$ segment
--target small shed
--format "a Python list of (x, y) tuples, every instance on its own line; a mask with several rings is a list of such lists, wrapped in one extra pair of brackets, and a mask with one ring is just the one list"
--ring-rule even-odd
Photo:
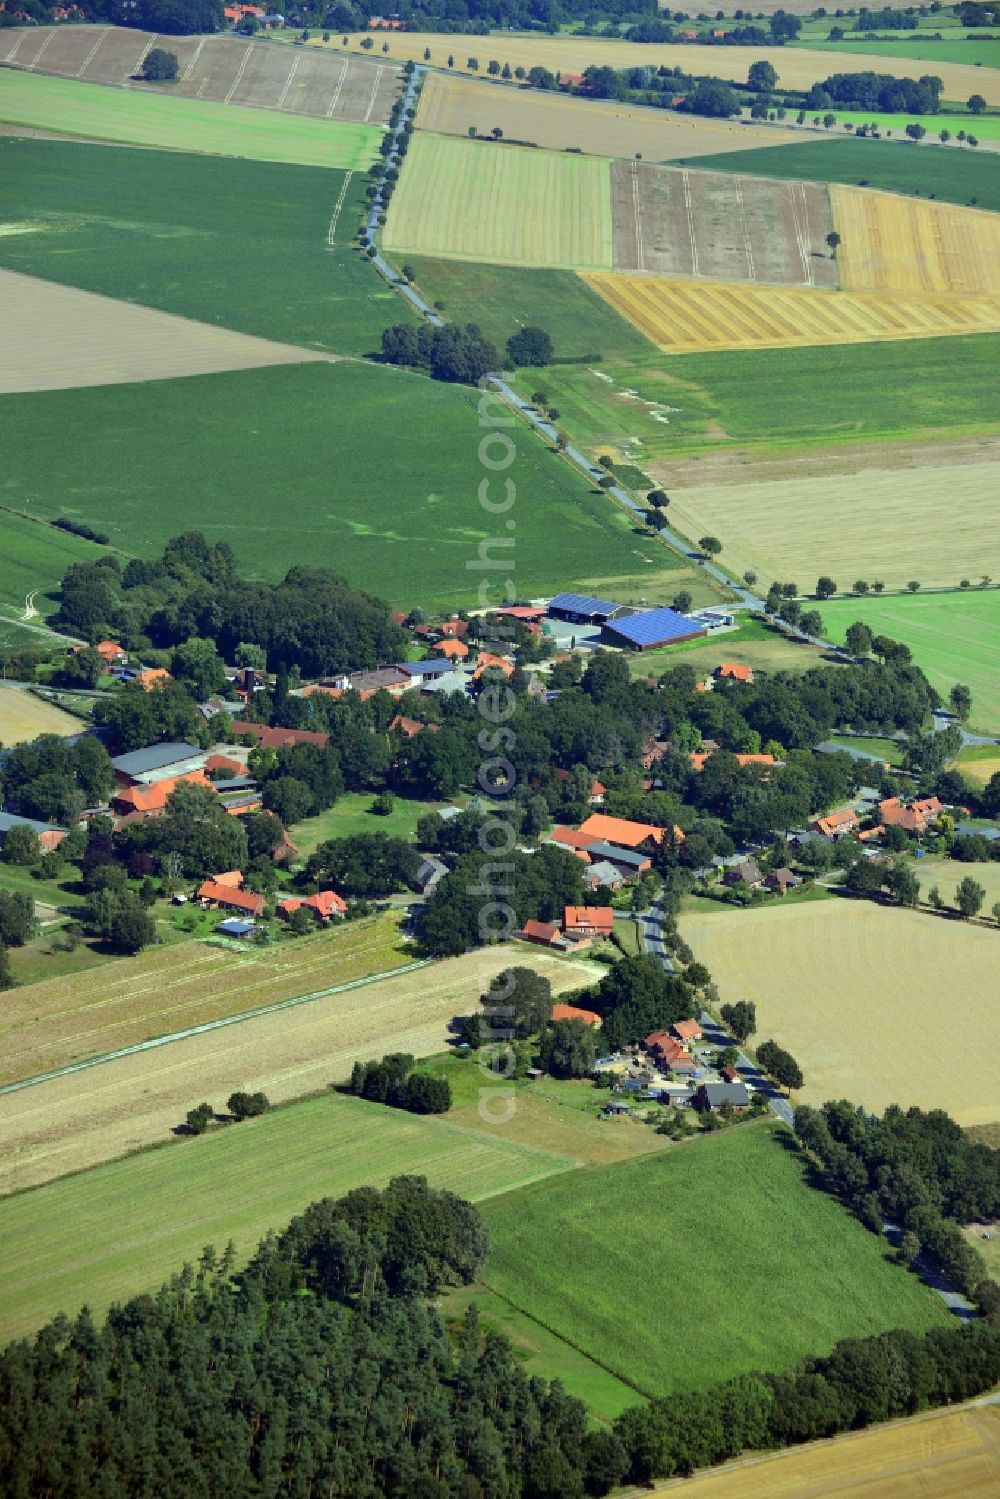
[(252, 921), (235, 918), (225, 920), (218, 925), (215, 930), (217, 934), (238, 939), (248, 939), (256, 930), (256, 924)]

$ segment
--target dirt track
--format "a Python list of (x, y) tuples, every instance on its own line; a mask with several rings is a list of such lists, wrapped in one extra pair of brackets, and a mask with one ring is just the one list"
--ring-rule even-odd
[(204, 1099), (222, 1110), (231, 1091), (263, 1089), (274, 1103), (317, 1091), (346, 1078), (354, 1061), (401, 1050), (422, 1057), (444, 1049), (449, 1019), (471, 1010), (492, 976), (512, 961), (531, 966), (550, 979), (554, 992), (565, 992), (596, 980), (604, 970), (592, 964), (567, 961), (527, 949), (502, 947), (469, 954), (408, 975), (392, 978), (176, 1043), (0, 1097), (0, 1132), (5, 1144), (0, 1169), (0, 1193), (8, 1193), (111, 1159), (167, 1138), (189, 1109)]
[(0, 324), (5, 332), (0, 347), (0, 394), (125, 383), (333, 358), (337, 357), (246, 335), (5, 270), (0, 270)]

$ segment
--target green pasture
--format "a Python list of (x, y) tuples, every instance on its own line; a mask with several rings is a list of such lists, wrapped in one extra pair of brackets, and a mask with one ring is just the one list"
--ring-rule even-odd
[(74, 1312), (84, 1301), (99, 1313), (112, 1302), (155, 1287), (211, 1243), (220, 1251), (231, 1238), (244, 1259), (269, 1229), (279, 1228), (311, 1202), (365, 1184), (381, 1186), (396, 1174), (418, 1173), (474, 1202), (568, 1168), (565, 1158), (461, 1128), (442, 1120), (428, 1120), (332, 1093), (283, 1108), (267, 1116), (110, 1163), (0, 1201), (0, 1253), (4, 1267), (4, 1294), (0, 1320), (0, 1341), (24, 1335), (60, 1311)]
[[(947, 108), (938, 114), (918, 117), (911, 114), (888, 114), (876, 112), (832, 110), (837, 120), (830, 133), (843, 132), (845, 127), (875, 123), (880, 131), (904, 138), (907, 124), (921, 123), (928, 132), (919, 150), (932, 143), (941, 129), (948, 129), (954, 138), (961, 129), (983, 141), (1000, 140), (1000, 113), (989, 113), (976, 116), (965, 111), (951, 112)], [(971, 155), (973, 148), (959, 147), (962, 151), (969, 149)], [(957, 148), (954, 154), (961, 154)]]
[(802, 1164), (762, 1124), (739, 1127), (636, 1162), (593, 1168), (529, 1188), (483, 1206), (494, 1245), (481, 1279), (524, 1312), (648, 1395), (709, 1384), (747, 1370), (785, 1370), (806, 1355), (824, 1353), (839, 1339), (903, 1326), (917, 1332), (946, 1323), (947, 1313), (931, 1292), (889, 1260), (888, 1246), (864, 1230), (838, 1202), (804, 1184)]
[[(645, 597), (670, 586), (682, 562), (555, 455), (542, 440), (519, 425), (503, 426), (504, 443), (486, 450), (490, 462), (506, 461), (508, 434), (516, 455), (502, 476), (483, 467), (478, 392), (385, 367), (344, 361), (290, 366), (129, 385), (0, 397), (0, 504), (46, 515), (66, 514), (96, 525), (125, 550), (154, 556), (168, 538), (194, 526), (232, 545), (243, 568), (253, 576), (277, 580), (296, 563), (327, 566), (400, 606), (450, 607), (475, 602), (482, 576), (498, 588), (509, 575), (519, 596), (547, 593), (579, 585), (592, 592), (613, 587), (624, 597)], [(484, 510), (479, 497), (484, 479), (491, 502), (505, 501), (504, 479), (515, 485), (514, 510), (502, 521)], [(504, 567), (479, 568), (481, 542), (496, 540), (485, 560)]]
[[(104, 548), (43, 523), (36, 515), (40, 508), (33, 505), (26, 516), (23, 504), (8, 508), (10, 502), (0, 497), (0, 604), (9, 604), (23, 610), (27, 594), (35, 592), (33, 607), (42, 615), (51, 614), (57, 606), (53, 591), (68, 567), (75, 562), (95, 559), (107, 553)], [(13, 643), (22, 648), (34, 645), (43, 647), (52, 642), (44, 637), (21, 629)], [(53, 520), (63, 514), (57, 493), (45, 517)], [(5, 446), (4, 468), (14, 455), (13, 447), (19, 440), (11, 436)], [(16, 627), (4, 618), (2, 622), (5, 643)], [(0, 406), (6, 398), (0, 396)]]
[[(834, 129), (827, 138), (684, 160), (680, 164), (699, 168), (756, 175), (859, 185), (966, 205), (973, 202), (987, 209), (1000, 210), (1000, 161), (995, 154), (964, 147), (929, 146), (926, 139), (918, 148), (909, 143), (848, 137)], [(924, 120), (929, 135), (943, 127)]]
[(395, 796), (393, 812), (387, 815), (374, 814), (371, 809), (374, 798), (373, 793), (348, 793), (341, 797), (335, 804), (318, 815), (293, 826), (289, 831), (304, 860), (322, 843), (331, 839), (353, 836), (360, 833), (383, 833), (397, 838), (412, 839), (415, 835), (418, 821), (427, 813), (447, 804), (421, 801)]
[[(944, 28), (933, 28), (942, 30), (942, 41), (935, 41), (926, 36), (902, 36), (897, 40), (866, 41), (860, 38), (848, 37), (841, 41), (831, 41), (822, 35), (795, 43), (797, 49), (888, 57), (902, 57), (934, 63), (963, 64), (988, 68), (1000, 67), (1000, 42), (976, 39), (965, 40), (964, 37), (976, 38), (976, 33), (958, 31), (949, 36), (944, 35)], [(841, 24), (827, 20), (827, 34), (830, 24)], [(848, 71), (850, 65), (846, 62), (843, 71)]]
[(899, 741), (890, 738), (831, 734), (829, 738), (831, 743), (848, 750), (855, 750), (868, 754), (874, 760), (888, 763), (894, 766), (902, 765), (904, 754)]
[[(348, 183), (330, 247), (327, 233), (346, 180), (343, 172), (309, 167), (11, 137), (0, 139), (0, 222), (8, 226), (0, 238), (0, 266), (271, 339), (349, 354), (377, 351), (383, 327), (410, 318), (403, 303), (352, 245), (365, 211), (365, 175), (356, 172)], [(254, 111), (263, 121), (286, 118)]]
[(372, 126), (260, 110), (241, 106), (143, 93), (4, 68), (0, 72), (0, 121), (116, 143), (313, 166), (363, 170), (375, 159), (383, 132)]
[(910, 646), (914, 659), (945, 699), (956, 681), (971, 687), (973, 700), (970, 727), (986, 733), (1000, 733), (1000, 590), (971, 588), (957, 592), (836, 599), (819, 606), (831, 639), (842, 644), (847, 627), (860, 619), (874, 631)]
[(632, 675), (655, 678), (677, 665), (686, 665), (706, 677), (724, 660), (750, 666), (757, 672), (789, 671), (801, 673), (822, 663), (823, 653), (817, 648), (794, 640), (756, 618), (749, 617), (733, 629), (712, 634), (705, 639), (632, 654), (629, 659)]
[[(507, 338), (524, 326), (540, 326), (552, 336), (556, 360), (641, 356), (653, 348), (642, 335), (572, 272), (523, 268), (411, 256), (406, 259), (415, 269), (415, 285), (430, 303), (443, 302), (446, 318), (457, 323), (476, 322), (503, 353)], [(545, 384), (545, 377), (538, 373), (536, 386)]]
[[(995, 370), (1000, 354), (1000, 334), (775, 350), (746, 350), (614, 361), (600, 366), (605, 381), (586, 366), (552, 366), (544, 371), (544, 384), (572, 438), (590, 449), (626, 442), (634, 463), (665, 463), (703, 451), (717, 451), (721, 440), (773, 453), (811, 447), (898, 439), (915, 442), (945, 434), (958, 435), (995, 431), (997, 416)], [(522, 371), (514, 381), (527, 398), (538, 383), (538, 372)]]

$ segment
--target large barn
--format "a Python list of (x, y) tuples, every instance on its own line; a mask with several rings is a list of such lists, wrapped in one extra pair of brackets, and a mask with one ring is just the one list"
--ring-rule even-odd
[(687, 617), (668, 607), (663, 607), (635, 613), (604, 622), (602, 626), (602, 639), (609, 644), (633, 649), (646, 650), (704, 637), (709, 633), (702, 623)]

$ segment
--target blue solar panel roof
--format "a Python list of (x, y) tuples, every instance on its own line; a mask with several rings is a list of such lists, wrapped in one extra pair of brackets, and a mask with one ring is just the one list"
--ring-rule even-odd
[(607, 627), (624, 639), (639, 645), (647, 645), (693, 634), (704, 627), (667, 607), (642, 612), (611, 623)]
[(557, 595), (551, 599), (549, 607), (559, 608), (583, 615), (596, 614), (611, 615), (622, 606), (614, 601), (566, 592)]

